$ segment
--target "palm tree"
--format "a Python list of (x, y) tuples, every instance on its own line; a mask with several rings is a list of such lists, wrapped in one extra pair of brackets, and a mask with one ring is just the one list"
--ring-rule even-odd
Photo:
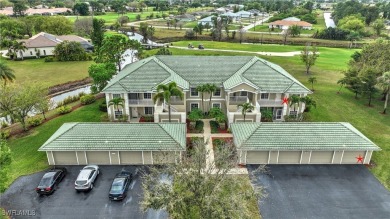
[(383, 75), (378, 78), (378, 85), (384, 89), (386, 95), (385, 100), (384, 109), (383, 114), (386, 114), (388, 99), (389, 99), (390, 87), (390, 72), (384, 72)]
[(124, 105), (124, 99), (119, 97), (120, 98), (114, 98), (110, 100), (108, 106), (112, 106), (113, 104), (114, 108), (115, 109), (116, 109), (118, 113), (119, 111), (119, 107), (120, 105), (123, 109)]
[(312, 89), (313, 92), (314, 90), (314, 83), (318, 82), (317, 81), (316, 77), (313, 76), (308, 78), (308, 82), (311, 83)]
[(157, 92), (158, 92), (153, 98), (154, 103), (158, 102), (157, 101), (157, 100), (164, 101), (168, 104), (168, 108), (169, 122), (171, 122), (171, 97), (176, 96), (180, 97), (180, 99), (183, 99), (184, 95), (182, 91), (179, 90), (176, 83), (175, 82), (171, 82), (167, 85), (163, 84), (158, 85), (157, 88)]
[[(28, 48), (25, 46), (25, 42), (21, 42), (15, 41), (14, 42), (12, 46), (12, 48), (15, 54), (14, 59), (15, 61), (17, 58), (17, 53), (21, 51), (25, 52), (24, 51)], [(22, 53), (20, 53), (21, 57), (22, 61), (23, 59), (24, 58)]]
[[(290, 107), (293, 106), (294, 106), (294, 111), (296, 111), (296, 104), (300, 104), (298, 103), (302, 100), (301, 99), (298, 95), (293, 95), (288, 99), (290, 103)], [(297, 115), (298, 117), (298, 112)]]
[(209, 111), (212, 107), (212, 106), (211, 102), (213, 93), (217, 91), (218, 87), (214, 84), (206, 84), (206, 89), (209, 94), (210, 94)]
[(0, 62), (0, 80), (4, 80), (4, 84), (5, 86), (7, 81), (12, 82), (15, 78), (14, 71), (4, 62)]
[(198, 85), (196, 88), (197, 91), (201, 93), (202, 105), (202, 110), (204, 113), (204, 93), (209, 91), (207, 89), (207, 84), (203, 84), (205, 85)]
[(254, 106), (250, 103), (247, 102), (245, 103), (237, 105), (243, 108), (242, 109), (241, 111), (244, 118), (244, 121), (245, 123), (246, 113), (251, 111), (254, 110)]

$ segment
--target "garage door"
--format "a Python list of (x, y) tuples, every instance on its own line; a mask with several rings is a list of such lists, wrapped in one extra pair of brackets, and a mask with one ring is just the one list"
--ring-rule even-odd
[(367, 152), (363, 151), (345, 151), (343, 156), (342, 163), (345, 164), (354, 164), (358, 163), (358, 158), (359, 156), (363, 159), (361, 160), (364, 161), (365, 153)]
[(246, 163), (249, 164), (267, 164), (268, 162), (268, 158), (269, 152), (267, 151), (248, 151), (246, 157)]
[(298, 164), (300, 163), (301, 151), (280, 151), (279, 154), (279, 158), (278, 163), (281, 164)]
[(88, 164), (110, 164), (110, 162), (109, 153), (106, 151), (89, 151), (88, 150), (87, 155)]
[(121, 164), (142, 164), (142, 152), (137, 152), (121, 151), (120, 154), (120, 160)]
[(312, 151), (312, 153), (310, 161), (311, 164), (330, 164), (332, 163), (333, 151)]
[(53, 152), (53, 156), (55, 161), (55, 165), (78, 165), (76, 155), (74, 151), (64, 152), (60, 152), (56, 151), (58, 152)]

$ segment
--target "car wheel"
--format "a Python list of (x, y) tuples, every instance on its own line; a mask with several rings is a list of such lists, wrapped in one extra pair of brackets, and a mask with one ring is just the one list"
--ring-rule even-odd
[(90, 189), (91, 191), (93, 188), (93, 184), (91, 182)]
[(100, 173), (99, 169), (97, 172), (97, 175), (101, 174)]

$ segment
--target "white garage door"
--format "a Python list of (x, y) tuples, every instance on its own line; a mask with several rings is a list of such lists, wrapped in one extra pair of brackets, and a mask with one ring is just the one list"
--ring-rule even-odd
[(85, 153), (87, 153), (87, 156), (88, 164), (110, 164), (110, 162), (109, 153), (106, 151), (89, 151)]
[(246, 157), (246, 163), (249, 164), (267, 164), (268, 162), (268, 158), (269, 152), (267, 151), (248, 151)]
[(120, 160), (121, 164), (142, 164), (142, 152), (135, 152), (125, 151), (121, 151), (120, 154)]
[(78, 165), (75, 151), (56, 151), (58, 152), (53, 152), (53, 156), (55, 161), (55, 165)]
[(331, 164), (332, 162), (333, 155), (333, 151), (312, 151), (312, 153), (310, 161), (311, 164)]
[(298, 164), (300, 163), (301, 151), (281, 151), (279, 152), (279, 156), (278, 163), (281, 164)]

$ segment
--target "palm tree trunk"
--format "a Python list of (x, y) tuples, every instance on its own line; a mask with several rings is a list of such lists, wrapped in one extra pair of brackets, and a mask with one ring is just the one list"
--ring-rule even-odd
[(209, 112), (211, 110), (212, 106), (211, 102), (212, 98), (212, 92), (210, 92), (210, 96), (209, 107)]
[(201, 97), (202, 95), (202, 108), (204, 114), (204, 96), (203, 91)]
[(243, 114), (244, 120), (244, 124), (246, 120), (246, 113)]
[(388, 100), (389, 98), (389, 94), (390, 92), (387, 92), (385, 101), (383, 114), (386, 114)]
[(168, 113), (169, 119), (169, 123), (171, 123), (171, 105), (172, 104), (168, 103)]

